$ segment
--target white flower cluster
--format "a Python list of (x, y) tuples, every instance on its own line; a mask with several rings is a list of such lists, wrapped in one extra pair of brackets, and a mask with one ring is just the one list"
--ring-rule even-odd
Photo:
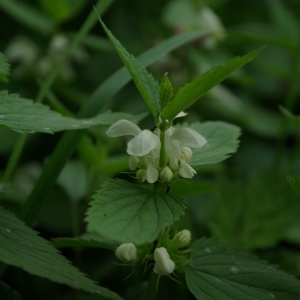
[[(131, 171), (136, 171), (137, 178), (143, 182), (146, 181), (150, 183), (156, 182), (159, 178), (164, 182), (168, 182), (172, 180), (174, 176), (179, 176), (183, 178), (192, 178), (197, 172), (188, 164), (192, 157), (192, 150), (189, 148), (200, 148), (206, 144), (206, 139), (196, 131), (190, 128), (183, 128), (177, 129), (171, 127), (165, 131), (164, 144), (164, 153), (161, 154), (161, 132), (158, 128), (153, 132), (149, 130), (142, 130), (135, 124), (127, 120), (119, 120), (108, 129), (107, 134), (112, 137), (126, 136), (127, 135), (135, 137), (128, 142), (127, 149), (127, 153), (131, 156), (129, 160), (129, 167)], [(160, 155), (166, 155), (166, 165), (160, 166)], [(185, 115), (182, 113), (177, 116)]]

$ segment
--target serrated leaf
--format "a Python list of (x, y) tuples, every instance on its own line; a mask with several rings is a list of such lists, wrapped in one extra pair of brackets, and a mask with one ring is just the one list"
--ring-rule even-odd
[(105, 25), (99, 17), (100, 22), (118, 54), (131, 75), (132, 79), (152, 114), (156, 118), (161, 111), (159, 100), (159, 86), (157, 82), (153, 77), (146, 69), (133, 55), (129, 54), (119, 41), (115, 38), (111, 32)]
[(9, 265), (19, 267), (31, 274), (39, 276), (61, 284), (65, 284), (75, 289), (79, 289), (113, 299), (120, 299), (120, 297), (107, 289), (97, 286), (92, 280), (88, 278), (77, 269), (46, 240), (38, 236), (37, 232), (26, 226), (12, 214), (0, 208), (0, 260)]
[(217, 241), (214, 239), (202, 239), (195, 242), (193, 245), (194, 250), (191, 255), (191, 265), (185, 270), (186, 280), (189, 289), (197, 299), (206, 300), (218, 299), (227, 300), (237, 299), (250, 300), (270, 300), (274, 299), (281, 300), (293, 300), (300, 299), (300, 282), (290, 275), (280, 271), (269, 265), (264, 261), (259, 261), (257, 258), (243, 250), (232, 247), (228, 244), (222, 241)]
[(123, 180), (110, 180), (108, 184), (101, 189), (93, 197), (86, 221), (88, 222), (88, 231), (99, 234), (100, 236), (121, 242), (131, 242), (137, 244), (141, 244), (154, 241), (157, 237), (160, 231), (164, 230), (167, 226), (171, 225), (183, 215), (186, 204), (184, 199), (171, 194), (168, 194), (133, 184)]
[(0, 125), (4, 125), (13, 130), (23, 133), (29, 133), (38, 132), (51, 133), (64, 130), (72, 130), (88, 128), (93, 126), (111, 124), (120, 119), (129, 117), (134, 122), (144, 117), (145, 114), (135, 116), (125, 113), (112, 113), (108, 111), (100, 114), (95, 117), (87, 119), (76, 119), (68, 117), (65, 117), (54, 111), (50, 110), (48, 106), (37, 103), (27, 99), (19, 98), (19, 96), (15, 94), (9, 94), (5, 91), (0, 91)]
[(0, 52), (0, 81), (6, 82), (8, 81), (8, 77), (10, 72), (10, 66), (5, 55), (4, 54)]
[(234, 125), (225, 122), (215, 121), (216, 122), (210, 121), (212, 122), (199, 123), (195, 123), (189, 126), (191, 128), (195, 130), (203, 136), (208, 142), (201, 148), (197, 149), (193, 149), (193, 155), (192, 159), (190, 163), (193, 166), (198, 166), (202, 165), (219, 163), (229, 157), (231, 153), (234, 153), (237, 149), (239, 143), (238, 139), (240, 135), (240, 128)]
[(258, 55), (262, 49), (260, 49), (249, 53), (241, 57), (237, 57), (222, 65), (216, 67), (189, 83), (180, 88), (173, 98), (171, 102), (167, 106), (162, 109), (161, 116), (168, 120), (173, 120), (178, 113), (184, 110), (198, 100), (202, 96), (212, 88), (229, 76), (233, 72), (251, 61), (254, 57)]

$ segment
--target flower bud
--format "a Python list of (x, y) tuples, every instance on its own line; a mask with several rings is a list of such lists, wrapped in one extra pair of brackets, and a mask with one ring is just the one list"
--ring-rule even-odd
[(156, 248), (154, 252), (154, 257), (155, 263), (154, 268), (154, 272), (158, 274), (159, 275), (167, 275), (173, 272), (175, 268), (175, 264), (170, 258), (166, 248), (162, 247), (158, 248)]
[(137, 251), (135, 246), (131, 243), (126, 243), (122, 244), (116, 249), (115, 254), (118, 259), (124, 262), (129, 262), (135, 260), (137, 256)]
[(162, 181), (163, 182), (170, 182), (173, 178), (173, 173), (171, 169), (167, 166), (161, 170), (160, 174), (160, 178)]
[(185, 229), (177, 233), (177, 235), (176, 235), (180, 243), (179, 247), (182, 248), (186, 247), (190, 242), (191, 238), (191, 232), (189, 230)]

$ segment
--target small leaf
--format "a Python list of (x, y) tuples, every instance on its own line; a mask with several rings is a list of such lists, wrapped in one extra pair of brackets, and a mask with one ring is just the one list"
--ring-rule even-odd
[(51, 133), (64, 130), (72, 130), (88, 128), (93, 126), (111, 124), (122, 118), (126, 118), (135, 122), (146, 115), (142, 114), (135, 116), (125, 113), (112, 113), (108, 111), (100, 114), (95, 117), (87, 119), (76, 119), (68, 117), (65, 117), (54, 111), (50, 110), (48, 106), (32, 102), (31, 100), (19, 98), (19, 96), (15, 94), (9, 94), (5, 91), (0, 91), (0, 124), (4, 125), (16, 131), (23, 133), (29, 133), (38, 132)]
[(9, 265), (19, 267), (31, 274), (46, 278), (57, 283), (64, 284), (76, 289), (80, 289), (91, 293), (95, 293), (102, 296), (114, 299), (120, 299), (116, 294), (104, 288), (98, 286), (91, 280), (84, 275), (77, 269), (63, 256), (46, 240), (38, 236), (37, 232), (24, 225), (22, 222), (10, 213), (0, 208), (0, 260)]
[(0, 81), (6, 82), (8, 81), (8, 77), (10, 72), (10, 66), (5, 55), (4, 54), (0, 52)]
[(16, 291), (12, 290), (11, 287), (4, 283), (5, 282), (0, 281), (0, 299), (3, 300), (22, 300), (22, 298), (20, 294)]
[(96, 233), (106, 238), (120, 242), (131, 242), (135, 244), (141, 244), (154, 241), (157, 237), (160, 231), (164, 230), (167, 226), (171, 225), (183, 215), (186, 203), (183, 198), (157, 191), (148, 189), (122, 180), (112, 180), (94, 195), (86, 220), (88, 223), (88, 231)]
[(162, 109), (170, 102), (173, 96), (173, 88), (172, 84), (169, 79), (167, 73), (165, 73), (161, 81), (160, 86), (159, 94), (160, 104)]
[(265, 300), (278, 299), (276, 300), (300, 299), (300, 282), (290, 275), (281, 271), (277, 270), (273, 267), (268, 265), (265, 261), (260, 261), (255, 257), (243, 250), (232, 247), (228, 244), (222, 241), (217, 241), (214, 239), (202, 239), (196, 241), (193, 245), (194, 250), (191, 255), (191, 265), (185, 270), (187, 286), (197, 299), (206, 300), (216, 299), (229, 300), (235, 299), (252, 300), (256, 299)]
[(288, 110), (282, 107), (280, 107), (280, 109), (284, 116), (299, 130), (300, 130), (300, 116), (297, 116), (293, 114)]
[(195, 123), (188, 127), (190, 127), (195, 130), (203, 136), (208, 142), (201, 148), (197, 149), (193, 149), (193, 156), (190, 165), (195, 166), (218, 163), (228, 158), (230, 154), (235, 152), (239, 144), (240, 128), (234, 125), (228, 123), (216, 121), (216, 122)]
[(121, 59), (131, 75), (132, 78), (136, 85), (136, 86), (147, 105), (155, 119), (161, 110), (159, 100), (159, 86), (157, 82), (153, 77), (146, 69), (145, 67), (141, 65), (137, 59), (132, 55), (127, 52), (127, 51), (117, 39), (113, 35), (108, 29), (105, 25), (99, 17), (99, 20), (105, 31), (115, 48)]
[(165, 107), (163, 109), (161, 113), (162, 117), (169, 120), (173, 120), (178, 113), (184, 110), (198, 100), (202, 96), (212, 88), (226, 78), (233, 72), (251, 61), (254, 57), (258, 55), (262, 49), (260, 49), (249, 53), (241, 57), (237, 57), (222, 65), (216, 67), (197, 78), (191, 82), (181, 87), (175, 95), (172, 101)]

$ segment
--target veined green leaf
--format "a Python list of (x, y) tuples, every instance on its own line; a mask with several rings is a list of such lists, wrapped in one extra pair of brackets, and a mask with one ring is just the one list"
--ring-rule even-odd
[(0, 208), (0, 246), (0, 260), (9, 265), (19, 267), (31, 274), (39, 276), (61, 284), (65, 284), (75, 289), (79, 289), (105, 297), (113, 299), (120, 299), (120, 297), (107, 289), (100, 287), (84, 275), (77, 269), (63, 256), (46, 240), (38, 236), (37, 232), (26, 226), (12, 214)]
[(160, 231), (164, 230), (167, 226), (171, 225), (183, 215), (186, 204), (184, 199), (174, 195), (148, 189), (144, 187), (133, 184), (123, 180), (112, 180), (94, 195), (86, 220), (88, 223), (88, 231), (99, 234), (100, 236), (121, 242), (131, 242), (137, 244), (141, 244), (154, 241), (157, 237)]
[(195, 102), (209, 90), (229, 76), (233, 72), (251, 61), (254, 57), (258, 55), (262, 49), (260, 49), (249, 53), (241, 57), (237, 57), (226, 63), (222, 65), (216, 67), (189, 83), (180, 88), (172, 100), (167, 106), (162, 109), (161, 116), (166, 119), (173, 120), (178, 113), (184, 110)]
[(0, 81), (6, 82), (8, 79), (8, 78), (10, 71), (10, 66), (5, 55), (4, 54), (0, 52)]
[(159, 93), (159, 86), (157, 82), (153, 77), (151, 73), (148, 72), (144, 66), (139, 63), (139, 62), (133, 55), (129, 54), (119, 41), (115, 38), (111, 32), (105, 25), (99, 17), (100, 22), (109, 38), (114, 46), (121, 59), (128, 70), (136, 86), (151, 112), (155, 118), (157, 117), (160, 112)]
[(135, 116), (125, 113), (112, 113), (108, 111), (100, 114), (93, 118), (85, 119), (76, 119), (68, 117), (65, 117), (54, 111), (50, 110), (48, 106), (32, 102), (31, 100), (19, 98), (19, 96), (15, 94), (9, 94), (3, 90), (0, 94), (0, 125), (4, 125), (16, 131), (24, 133), (40, 132), (49, 133), (65, 130), (83, 129), (98, 125), (111, 124), (122, 118), (128, 118), (136, 122), (145, 116), (145, 114)]
[(288, 179), (287, 180), (290, 185), (298, 196), (300, 196), (300, 176), (290, 176), (286, 178)]
[(191, 264), (185, 271), (187, 286), (197, 299), (206, 300), (218, 299), (227, 300), (237, 299), (250, 300), (258, 299), (265, 300), (278, 299), (276, 300), (300, 299), (300, 282), (290, 275), (280, 271), (269, 265), (264, 261), (259, 261), (257, 258), (243, 250), (232, 247), (228, 244), (222, 241), (217, 241), (214, 239), (202, 239), (196, 241), (193, 245), (193, 251), (191, 255)]
[(191, 128), (195, 130), (203, 136), (208, 142), (201, 148), (197, 149), (193, 149), (193, 155), (190, 164), (195, 167), (202, 165), (219, 163), (229, 157), (231, 153), (235, 152), (239, 144), (240, 128), (234, 125), (225, 122), (217, 121), (210, 121), (212, 122), (199, 123), (195, 123), (189, 126)]

